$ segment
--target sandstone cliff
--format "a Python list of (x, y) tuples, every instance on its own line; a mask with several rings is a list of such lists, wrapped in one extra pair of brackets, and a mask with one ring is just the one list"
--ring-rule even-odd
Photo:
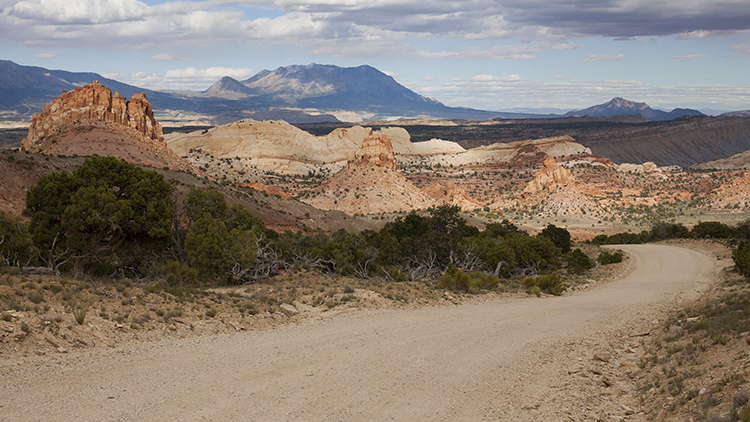
[(547, 138), (505, 143), (496, 143), (456, 152), (449, 152), (418, 157), (403, 157), (399, 161), (404, 164), (438, 165), (445, 166), (485, 165), (505, 163), (522, 164), (539, 164), (547, 157), (559, 158), (572, 156), (591, 157), (591, 150), (578, 143), (571, 136), (560, 136)]
[(542, 167), (540, 170), (529, 183), (524, 190), (524, 193), (532, 193), (544, 190), (553, 190), (560, 187), (569, 186), (573, 187), (575, 180), (570, 170), (557, 165), (555, 159), (550, 157), (544, 160)]
[(24, 139), (22, 146), (24, 150), (31, 150), (42, 140), (60, 133), (70, 126), (87, 120), (107, 122), (126, 127), (146, 138), (156, 141), (163, 141), (162, 127), (155, 120), (151, 104), (147, 100), (145, 94), (137, 93), (128, 101), (117, 92), (113, 95), (109, 89), (101, 85), (98, 80), (93, 83), (73, 90), (69, 92), (63, 91), (62, 95), (54, 99), (52, 104), (46, 104), (41, 114), (34, 114), (28, 136)]
[(400, 174), (396, 167), (393, 147), (387, 135), (381, 132), (371, 132), (364, 139), (360, 148), (353, 152), (346, 166), (322, 184), (311, 197), (303, 198), (302, 201), (321, 209), (339, 210), (351, 215), (356, 214), (371, 214), (383, 212), (409, 211), (426, 208), (435, 205), (435, 201)]
[(113, 96), (110, 90), (97, 82), (66, 92), (53, 100), (52, 104), (46, 104), (41, 114), (35, 114), (27, 136), (22, 143), (22, 150), (53, 155), (114, 156), (133, 163), (157, 167), (165, 167), (194, 172), (195, 168), (168, 148), (164, 140), (160, 124), (155, 120), (153, 110), (145, 95), (137, 93), (127, 100), (116, 92)]
[[(218, 159), (239, 157), (261, 171), (268, 171), (285, 174), (304, 175), (326, 168), (335, 171), (340, 170), (372, 131), (370, 128), (358, 126), (336, 129), (324, 136), (315, 136), (283, 121), (257, 121), (250, 119), (245, 119), (204, 131), (198, 131), (187, 134), (174, 133), (166, 137), (168, 145), (180, 156), (189, 155), (190, 151), (200, 149), (203, 153), (207, 153)], [(432, 155), (462, 152), (463, 148), (453, 142), (437, 140), (412, 144), (409, 133), (405, 129), (398, 127), (385, 127), (378, 131), (387, 135), (396, 155)]]

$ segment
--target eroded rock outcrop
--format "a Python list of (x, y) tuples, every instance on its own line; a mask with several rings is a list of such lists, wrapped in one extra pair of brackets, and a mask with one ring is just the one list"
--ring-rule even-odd
[(117, 92), (112, 96), (111, 90), (101, 85), (98, 80), (93, 83), (68, 92), (64, 90), (60, 97), (56, 97), (51, 104), (46, 104), (41, 114), (34, 114), (28, 135), (23, 141), (22, 146), (24, 150), (40, 152), (39, 142), (62, 132), (71, 126), (87, 121), (95, 121), (106, 122), (127, 127), (143, 137), (156, 141), (163, 141), (162, 128), (154, 118), (152, 106), (147, 100), (145, 94), (136, 93), (128, 101)]
[(385, 212), (407, 211), (426, 208), (435, 205), (435, 201), (409, 181), (397, 171), (393, 148), (388, 136), (384, 132), (370, 132), (363, 141), (362, 146), (353, 153), (345, 167), (322, 184), (310, 197), (301, 200), (320, 209), (339, 210), (351, 215), (356, 214), (371, 214)]
[(393, 147), (388, 137), (385, 133), (370, 133), (363, 141), (361, 147), (353, 152), (353, 158), (349, 163), (355, 166), (362, 166), (373, 165), (381, 167), (385, 169), (395, 169), (396, 165), (394, 151)]
[(424, 189), (425, 192), (433, 198), (444, 204), (459, 206), (462, 210), (467, 211), (474, 210), (481, 207), (483, 205), (473, 198), (461, 187), (456, 185), (450, 184), (443, 185), (439, 183), (436, 183)]
[(551, 190), (565, 186), (573, 186), (575, 182), (575, 178), (568, 169), (557, 165), (555, 159), (550, 157), (544, 160), (542, 167), (540, 170), (529, 183), (524, 190), (525, 193), (532, 193), (544, 190)]
[(52, 104), (46, 104), (41, 114), (35, 114), (27, 136), (22, 143), (22, 150), (52, 155), (105, 156), (113, 156), (132, 163), (160, 168), (176, 169), (193, 173), (200, 171), (175, 154), (165, 143), (161, 126), (155, 119), (151, 104), (147, 100), (146, 95), (135, 93), (129, 101), (116, 92), (113, 96), (110, 90), (97, 82), (66, 92), (53, 100)]

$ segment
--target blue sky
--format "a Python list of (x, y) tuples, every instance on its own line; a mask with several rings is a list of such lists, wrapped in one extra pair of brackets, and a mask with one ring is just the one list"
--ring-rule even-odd
[(367, 64), (384, 71), (409, 88), (449, 105), (494, 110), (521, 108), (578, 109), (601, 103), (618, 96), (664, 109), (680, 107), (729, 111), (750, 109), (750, 6), (746, 0), (703, 1), (687, 0), (475, 0), (469, 1), (407, 0), (249, 0), (166, 1), (148, 0), (0, 0), (0, 58), (53, 69), (96, 72), (120, 81), (152, 89), (205, 89), (224, 75), (243, 80), (261, 70), (290, 65), (315, 63), (351, 66)]

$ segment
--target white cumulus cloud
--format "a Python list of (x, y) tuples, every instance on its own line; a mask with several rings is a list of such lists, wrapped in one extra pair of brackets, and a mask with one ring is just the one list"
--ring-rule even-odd
[(168, 70), (164, 73), (156, 73), (138, 72), (130, 74), (123, 74), (119, 72), (111, 72), (104, 75), (105, 77), (141, 87), (152, 89), (164, 89), (164, 87), (175, 90), (204, 90), (223, 77), (228, 76), (240, 80), (246, 79), (252, 76), (255, 72), (249, 68), (240, 68), (212, 67), (204, 69), (199, 69), (192, 67)]

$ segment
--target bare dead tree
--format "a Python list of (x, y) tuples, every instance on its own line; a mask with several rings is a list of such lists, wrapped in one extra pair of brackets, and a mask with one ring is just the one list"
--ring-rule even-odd
[(403, 273), (407, 275), (410, 280), (420, 280), (426, 278), (433, 278), (439, 271), (437, 267), (437, 256), (433, 249), (429, 249), (426, 257), (420, 258), (409, 257), (404, 264), (398, 267)]
[(250, 265), (243, 264), (243, 261), (233, 256), (231, 258), (234, 262), (231, 268), (226, 275), (228, 284), (251, 284), (261, 281), (278, 274), (281, 269), (288, 267), (284, 261), (279, 259), (279, 253), (273, 248), (271, 243), (265, 241), (263, 234), (259, 234), (255, 238), (253, 245), (242, 245), (245, 247), (251, 247), (255, 249), (256, 253), (256, 257)]
[(467, 272), (473, 272), (481, 270), (485, 266), (476, 250), (475, 246), (472, 244), (462, 249), (464, 250), (458, 252), (451, 250), (449, 258), (450, 258), (450, 264), (457, 268)]
[(538, 276), (540, 273), (540, 269), (541, 261), (536, 261), (525, 268), (521, 268), (516, 271), (516, 275), (521, 277)]
[(323, 267), (323, 263), (324, 264), (329, 262), (319, 258), (313, 259), (308, 252), (299, 253), (294, 251), (292, 259), (292, 265), (297, 268), (304, 269), (319, 269)]
[(507, 262), (503, 260), (499, 260), (497, 264), (494, 273), (495, 277), (499, 277), (500, 276), (500, 272), (503, 266), (508, 264), (507, 263)]
[(353, 270), (353, 275), (358, 278), (365, 279), (370, 279), (372, 278), (370, 274), (369, 268), (372, 263), (377, 259), (377, 253), (364, 260), (360, 260), (357, 265)]
[(61, 252), (57, 250), (57, 244), (59, 236), (59, 231), (54, 238), (51, 247), (46, 255), (40, 255), (40, 257), (47, 267), (58, 275), (60, 275), (60, 270), (58, 269), (76, 257), (69, 255), (70, 251), (68, 248)]

